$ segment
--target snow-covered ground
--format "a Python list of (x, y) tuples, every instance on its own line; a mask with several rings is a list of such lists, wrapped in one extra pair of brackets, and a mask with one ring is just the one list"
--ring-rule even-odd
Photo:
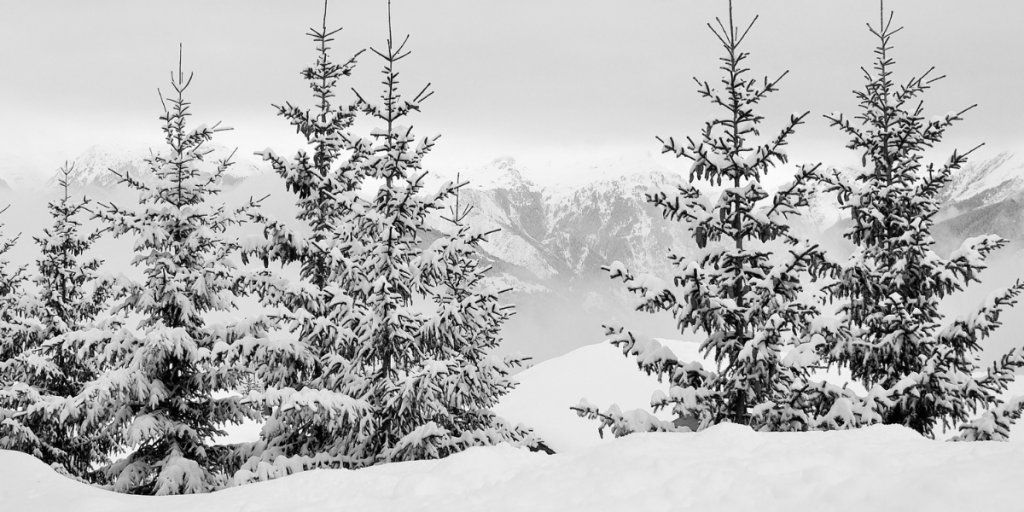
[[(1017, 429), (1014, 443), (949, 443), (926, 440), (909, 429), (887, 425), (847, 432), (756, 433), (743, 426), (721, 425), (696, 434), (638, 434), (619, 439), (599, 438), (595, 422), (579, 418), (569, 408), (583, 397), (603, 407), (616, 402), (624, 409), (644, 407), (659, 383), (637, 371), (633, 362), (608, 343), (581, 348), (520, 373), (521, 385), (500, 404), (497, 411), (513, 421), (530, 424), (559, 453), (553, 456), (505, 446), (472, 449), (443, 460), (394, 464), (355, 471), (316, 471), (202, 496), (146, 497), (120, 495), (83, 485), (60, 476), (34, 458), (17, 452), (0, 451), (0, 511), (116, 512), (121, 511), (336, 511), (558, 511), (689, 510), (712, 511), (953, 511), (1015, 508), (1016, 487), (1024, 478), (1024, 433)], [(697, 358), (696, 343), (669, 340), (665, 343), (682, 358)], [(230, 439), (243, 440), (258, 435), (258, 426), (250, 424), (231, 429)], [(1011, 392), (1024, 393), (1020, 382)]]
[[(559, 453), (589, 448), (611, 441), (600, 437), (597, 430), (598, 422), (579, 417), (570, 407), (579, 403), (582, 398), (604, 410), (608, 405), (617, 404), (623, 411), (640, 408), (648, 410), (651, 396), (656, 389), (667, 390), (667, 386), (657, 383), (657, 376), (649, 376), (638, 370), (634, 361), (625, 357), (618, 348), (608, 343), (600, 343), (579, 348), (563, 356), (543, 362), (518, 374), (519, 386), (499, 403), (495, 410), (497, 414), (515, 423), (522, 423), (534, 429), (549, 447)], [(682, 359), (706, 361), (699, 355), (697, 343), (684, 341), (660, 340)], [(656, 414), (660, 419), (671, 419), (675, 416), (669, 411), (663, 410)]]
[(119, 495), (77, 483), (57, 475), (39, 461), (21, 453), (0, 451), (0, 508), (6, 511), (68, 511), (84, 512), (153, 511), (313, 511), (356, 510), (361, 512), (436, 511), (652, 511), (685, 510), (712, 511), (916, 511), (1013, 510), (1017, 487), (1024, 477), (1024, 443), (946, 443), (927, 440), (902, 427), (880, 426), (857, 431), (761, 434), (737, 425), (721, 425), (697, 434), (651, 434), (633, 435), (579, 451), (551, 456), (503, 446), (472, 449), (442, 460), (394, 464), (355, 471), (340, 470), (307, 472), (274, 481), (197, 496), (145, 497)]

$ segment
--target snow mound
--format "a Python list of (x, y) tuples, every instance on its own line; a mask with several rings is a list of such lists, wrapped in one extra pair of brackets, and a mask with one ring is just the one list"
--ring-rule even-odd
[[(611, 434), (602, 439), (597, 430), (599, 422), (582, 418), (569, 408), (584, 399), (603, 410), (616, 403), (622, 411), (641, 409), (651, 412), (650, 399), (654, 391), (668, 392), (668, 383), (659, 383), (656, 376), (649, 376), (637, 369), (635, 358), (623, 356), (621, 350), (606, 341), (577, 349), (561, 356), (540, 363), (518, 374), (519, 385), (502, 399), (494, 409), (496, 413), (514, 424), (521, 423), (532, 428), (547, 445), (557, 453), (571, 453), (612, 442)], [(681, 361), (698, 361), (706, 368), (715, 368), (715, 364), (701, 355), (698, 342), (657, 339)], [(840, 386), (846, 385), (862, 396), (867, 392), (860, 383), (849, 381), (847, 375), (834, 369), (814, 373), (811, 379), (825, 381)], [(924, 439), (911, 430), (895, 427), (883, 426), (877, 435), (895, 442)], [(1019, 378), (1001, 395), (1004, 400), (1016, 395), (1024, 395), (1024, 378)], [(1019, 422), (1011, 427), (1011, 443), (1024, 443), (1024, 427)], [(735, 438), (735, 425), (721, 425), (718, 429), (703, 435), (719, 435), (726, 431)], [(655, 415), (661, 420), (670, 420), (675, 418), (670, 411), (662, 410)], [(956, 435), (957, 431), (936, 432), (937, 439), (947, 439)]]
[[(603, 439), (598, 434), (598, 422), (579, 417), (571, 408), (585, 398), (602, 410), (615, 403), (624, 411), (640, 408), (650, 410), (650, 399), (655, 390), (667, 390), (667, 385), (658, 383), (656, 376), (649, 376), (638, 370), (634, 359), (625, 357), (619, 349), (608, 342), (582, 347), (559, 357), (542, 362), (516, 375), (519, 385), (501, 400), (494, 411), (514, 424), (521, 423), (534, 429), (549, 447), (558, 453), (571, 452), (611, 442), (611, 435)], [(680, 359), (708, 363), (699, 353), (699, 344), (691, 341), (659, 340)], [(675, 418), (671, 412), (664, 410), (655, 415), (661, 419), (669, 420)]]
[(735, 425), (720, 425), (696, 434), (636, 434), (574, 453), (549, 456), (507, 446), (475, 448), (442, 460), (391, 464), (360, 470), (311, 471), (273, 481), (202, 495), (166, 497), (125, 496), (90, 487), (59, 476), (35, 458), (16, 452), (0, 451), (0, 500), (3, 510), (110, 512), (145, 510), (154, 512), (359, 510), (364, 511), (618, 511), (625, 510), (794, 511), (928, 510), (933, 512), (991, 509), (1005, 510), (1024, 474), (1024, 445), (1011, 443), (946, 443), (927, 440), (902, 427), (872, 427), (855, 431), (765, 434)]

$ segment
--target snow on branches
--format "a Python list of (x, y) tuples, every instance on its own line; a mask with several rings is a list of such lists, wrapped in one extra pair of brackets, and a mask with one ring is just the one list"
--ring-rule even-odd
[[(296, 196), (300, 219), (310, 227), (308, 236), (264, 217), (264, 239), (248, 242), (246, 256), (299, 266), (301, 283), (283, 290), (278, 286), (264, 288), (263, 304), (286, 309), (290, 333), (313, 355), (306, 368), (289, 379), (266, 380), (267, 392), (249, 395), (271, 411), (261, 441), (253, 446), (234, 482), (238, 484), (316, 467), (358, 467), (392, 461), (441, 457), (469, 446), (507, 441), (520, 443), (530, 438), (530, 433), (495, 416), (489, 409), (512, 388), (511, 370), (521, 360), (496, 357), (488, 353), (500, 343), (500, 327), (513, 311), (499, 302), (499, 293), (483, 280), (488, 269), (480, 264), (477, 247), (489, 235), (463, 223), (465, 212), (458, 205), (458, 191), (465, 183), (446, 183), (434, 193), (425, 191), (422, 161), (438, 137), (418, 137), (404, 121), (431, 95), (427, 86), (409, 100), (400, 93), (396, 64), (410, 53), (389, 35), (385, 50), (370, 49), (384, 61), (381, 103), (372, 103), (358, 93), (353, 104), (340, 108), (330, 103), (339, 80), (353, 70), (355, 56), (342, 66), (329, 61), (327, 44), (337, 31), (329, 31), (324, 27), (310, 31), (318, 46), (317, 64), (302, 74), (312, 84), (319, 106), (310, 112), (290, 105), (278, 110), (305, 137), (312, 150), (286, 159), (269, 150), (262, 153)], [(347, 415), (324, 414), (316, 401), (272, 401), (273, 394), (315, 392), (331, 401), (351, 404)], [(450, 229), (425, 248), (426, 217), (453, 201)], [(363, 137), (348, 131), (359, 114), (383, 125)]]
[(79, 422), (84, 432), (110, 441), (114, 447), (129, 450), (126, 456), (101, 468), (100, 482), (124, 493), (165, 494), (207, 492), (225, 483), (224, 461), (229, 449), (212, 443), (225, 424), (258, 417), (257, 412), (229, 392), (237, 387), (246, 369), (223, 355), (242, 346), (261, 345), (263, 351), (276, 349), (266, 338), (275, 323), (266, 317), (213, 324), (207, 315), (216, 311), (236, 316), (235, 298), (245, 296), (253, 281), (233, 260), (240, 247), (225, 231), (246, 221), (246, 215), (258, 205), (253, 200), (234, 210), (210, 202), (226, 169), (231, 165), (230, 157), (216, 162), (212, 173), (200, 169), (210, 151), (206, 145), (223, 128), (218, 125), (187, 128), (191, 104), (183, 97), (193, 78), (179, 71), (172, 78), (173, 95), (164, 99), (163, 127), (166, 149), (146, 159), (153, 177), (145, 181), (124, 175), (121, 182), (140, 193), (137, 208), (108, 203), (92, 212), (116, 237), (135, 236), (133, 265), (142, 268), (143, 281), (123, 283), (113, 313), (140, 318), (134, 327), (115, 321), (65, 335), (65, 344), (73, 343), (96, 361), (97, 377), (86, 384), (78, 395), (64, 402), (62, 414)]
[(63, 176), (59, 183), (63, 190), (62, 199), (47, 204), (54, 224), (33, 239), (40, 248), (42, 254), (36, 264), (38, 274), (31, 279), (37, 286), (38, 292), (24, 295), (16, 308), (23, 317), (24, 326), (29, 328), (10, 338), (14, 340), (27, 336), (30, 341), (20, 353), (0, 364), (0, 374), (21, 384), (0, 390), (0, 402), (6, 410), (19, 411), (4, 422), (12, 429), (12, 435), (4, 435), (0, 447), (17, 449), (28, 452), (77, 478), (91, 478), (94, 464), (104, 462), (112, 447), (108, 439), (91, 437), (63, 414), (61, 404), (81, 392), (85, 384), (96, 377), (98, 369), (94, 360), (81, 350), (75, 332), (92, 328), (109, 306), (109, 301), (116, 292), (115, 280), (98, 272), (102, 262), (85, 256), (100, 235), (99, 231), (81, 233), (80, 214), (88, 212), (88, 199), (76, 202), (70, 200), (67, 178), (75, 166), (66, 164), (60, 170)]
[[(693, 255), (672, 254), (670, 258), (678, 273), (670, 281), (649, 275), (633, 275), (618, 261), (606, 267), (613, 279), (621, 279), (628, 289), (643, 298), (637, 310), (672, 312), (681, 330), (691, 328), (708, 334), (700, 348), (719, 366), (715, 371), (704, 370), (699, 364), (681, 362), (655, 348), (657, 343), (617, 327), (608, 327), (611, 342), (624, 346), (624, 352), (635, 356), (641, 369), (668, 378), (671, 388), (669, 394), (659, 393), (651, 403), (657, 408), (671, 406), (678, 415), (696, 418), (701, 428), (722, 422), (736, 422), (766, 429), (804, 428), (807, 421), (803, 412), (792, 410), (790, 394), (806, 375), (802, 358), (783, 360), (783, 350), (809, 336), (809, 321), (818, 313), (816, 306), (803, 300), (803, 276), (822, 274), (827, 268), (818, 248), (791, 235), (785, 219), (806, 207), (818, 174), (818, 166), (800, 166), (792, 182), (771, 195), (760, 185), (760, 178), (769, 170), (788, 161), (784, 146), (808, 113), (793, 114), (777, 134), (757, 143), (765, 118), (754, 108), (776, 88), (784, 74), (775, 80), (748, 78), (744, 62), (749, 55), (739, 49), (753, 22), (742, 32), (734, 23), (730, 4), (728, 25), (719, 20), (709, 27), (724, 47), (721, 86), (698, 80), (698, 93), (725, 112), (707, 121), (698, 139), (661, 139), (663, 152), (691, 160), (690, 179), (727, 186), (713, 203), (694, 187), (649, 191), (647, 200), (659, 208), (665, 218), (686, 223), (701, 251)], [(623, 415), (614, 408), (602, 414), (587, 403), (574, 409), (583, 416), (598, 417), (619, 436), (633, 429), (675, 430), (673, 426), (634, 415)], [(803, 425), (793, 418), (805, 418)]]
[[(938, 308), (940, 300), (976, 281), (988, 255), (1008, 242), (994, 234), (969, 239), (946, 260), (933, 253), (931, 229), (940, 206), (938, 195), (973, 150), (953, 153), (943, 164), (923, 163), (924, 152), (940, 142), (948, 128), (973, 106), (954, 113), (926, 118), (920, 97), (939, 79), (930, 77), (932, 69), (898, 86), (894, 80), (891, 37), (901, 29), (892, 26), (892, 13), (886, 18), (883, 6), (878, 27), (868, 26), (878, 41), (874, 66), (865, 72), (865, 87), (855, 92), (861, 112), (852, 119), (835, 112), (824, 117), (850, 138), (847, 148), (860, 152), (864, 169), (850, 181), (835, 171), (821, 180), (850, 214), (853, 224), (844, 235), (856, 245), (855, 253), (842, 265), (836, 282), (826, 287), (826, 293), (840, 304), (839, 313), (848, 326), (849, 335), (822, 349), (828, 363), (845, 367), (875, 395), (862, 401), (882, 423), (903, 424), (931, 437), (940, 424), (945, 430), (961, 423), (965, 440), (999, 438), (1020, 411), (1004, 405), (998, 396), (1023, 362), (1011, 351), (985, 373), (973, 361), (981, 340), (999, 325), (1000, 312), (1015, 303), (1024, 286), (1019, 280), (1007, 289), (994, 291), (976, 312), (960, 316), (945, 326)], [(982, 418), (966, 424), (970, 414), (979, 409), (990, 409)]]

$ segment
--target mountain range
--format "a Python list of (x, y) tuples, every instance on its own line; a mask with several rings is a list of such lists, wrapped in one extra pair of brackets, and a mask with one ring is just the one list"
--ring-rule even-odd
[[(92, 146), (75, 159), (72, 173), (67, 177), (70, 188), (83, 189), (90, 187), (99, 188), (110, 188), (120, 181), (120, 176), (130, 175), (136, 177), (149, 174), (149, 166), (146, 160), (153, 155), (150, 149), (138, 146), (105, 144)], [(206, 144), (211, 153), (206, 155), (205, 161), (199, 164), (200, 169), (209, 172), (213, 171), (218, 161), (230, 157), (232, 163), (224, 173), (224, 183), (229, 186), (254, 175), (265, 173), (269, 166), (254, 162), (237, 154), (232, 156), (233, 150), (218, 144)], [(62, 175), (59, 171), (46, 182), (47, 186), (54, 186)]]
[[(645, 193), (652, 187), (669, 188), (689, 182), (686, 175), (666, 165), (666, 157), (636, 152), (608, 158), (585, 158), (569, 163), (526, 165), (511, 157), (502, 157), (478, 167), (432, 171), (427, 187), (458, 178), (469, 183), (461, 189), (460, 202), (473, 207), (467, 222), (481, 227), (498, 229), (481, 248), (493, 268), (491, 276), (502, 288), (509, 288), (508, 301), (517, 304), (519, 314), (507, 325), (506, 336), (519, 339), (515, 347), (542, 360), (602, 338), (602, 323), (644, 324), (652, 335), (679, 337), (673, 319), (633, 313), (634, 299), (599, 269), (617, 259), (636, 272), (669, 273), (668, 249), (691, 251), (697, 249), (683, 223), (664, 220), (657, 209), (645, 201)], [(937, 253), (945, 256), (968, 237), (993, 232), (1016, 242), (1024, 241), (1024, 163), (1007, 152), (970, 164), (956, 174), (941, 196), (944, 205), (934, 229)], [(145, 173), (148, 150), (95, 145), (75, 160), (75, 170), (69, 180), (73, 188), (108, 188), (118, 180), (113, 171), (135, 175)], [(814, 199), (807, 213), (794, 221), (798, 234), (820, 240), (825, 247), (843, 247), (843, 223), (838, 205), (827, 196)], [(235, 163), (227, 174), (229, 187), (255, 176), (270, 174), (266, 165), (235, 156)], [(210, 161), (230, 155), (229, 149), (215, 145)], [(445, 230), (445, 222), (438, 213), (430, 221), (434, 227)], [(278, 198), (288, 198), (283, 189), (265, 191)]]

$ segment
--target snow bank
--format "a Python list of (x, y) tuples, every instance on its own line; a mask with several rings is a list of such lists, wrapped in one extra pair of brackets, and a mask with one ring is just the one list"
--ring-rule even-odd
[[(516, 389), (503, 398), (494, 411), (512, 423), (522, 423), (534, 429), (550, 448), (559, 453), (574, 451), (610, 442), (610, 437), (603, 439), (598, 434), (598, 422), (581, 418), (570, 408), (584, 398), (604, 411), (609, 405), (618, 404), (623, 411), (641, 408), (649, 411), (651, 396), (657, 390), (667, 391), (667, 384), (659, 384), (655, 376), (649, 376), (638, 370), (634, 359), (623, 356), (622, 351), (608, 342), (581, 347), (562, 356), (545, 361), (516, 375), (519, 384)], [(708, 365), (698, 350), (697, 342), (658, 339), (678, 357), (684, 360), (696, 360)], [(662, 410), (655, 416), (668, 420), (675, 418), (671, 412)]]
[(323, 511), (328, 510), (391, 511), (611, 511), (632, 510), (777, 511), (828, 510), (832, 511), (893, 510), (959, 511), (992, 508), (1004, 510), (1024, 475), (1024, 443), (947, 443), (930, 441), (903, 427), (879, 426), (855, 431), (763, 434), (738, 425), (720, 425), (696, 434), (637, 434), (572, 453), (549, 456), (503, 446), (471, 449), (443, 460), (393, 464), (355, 471), (312, 471), (265, 483), (196, 496), (156, 497), (124, 496), (86, 486), (57, 475), (36, 459), (18, 452), (0, 451), (0, 507), (5, 511), (66, 511), (87, 512), (152, 511)]
[[(602, 440), (597, 432), (598, 422), (581, 418), (569, 408), (579, 403), (582, 398), (604, 410), (611, 404), (618, 404), (622, 412), (639, 408), (650, 411), (651, 396), (656, 391), (668, 392), (667, 384), (657, 382), (656, 376), (649, 376), (638, 370), (634, 358), (624, 357), (619, 348), (605, 342), (579, 348), (562, 356), (542, 362), (518, 374), (519, 385), (495, 407), (495, 412), (513, 423), (522, 423), (530, 427), (557, 453), (573, 452), (611, 442), (611, 435)], [(698, 342), (688, 341), (657, 339), (680, 359), (686, 361), (699, 361), (707, 368), (715, 368), (714, 362), (706, 359), (700, 354)], [(816, 373), (814, 377), (840, 386), (849, 382), (845, 375), (834, 371)], [(1014, 395), (1024, 395), (1024, 376), (1020, 376), (1002, 396), (1007, 399)], [(1011, 428), (1011, 443), (1024, 443), (1024, 426), (1019, 422)], [(663, 410), (655, 415), (660, 419), (669, 420), (675, 418), (671, 412)], [(866, 392), (859, 383), (851, 382), (850, 388), (862, 395)], [(948, 439), (958, 432), (935, 433), (938, 439)]]

